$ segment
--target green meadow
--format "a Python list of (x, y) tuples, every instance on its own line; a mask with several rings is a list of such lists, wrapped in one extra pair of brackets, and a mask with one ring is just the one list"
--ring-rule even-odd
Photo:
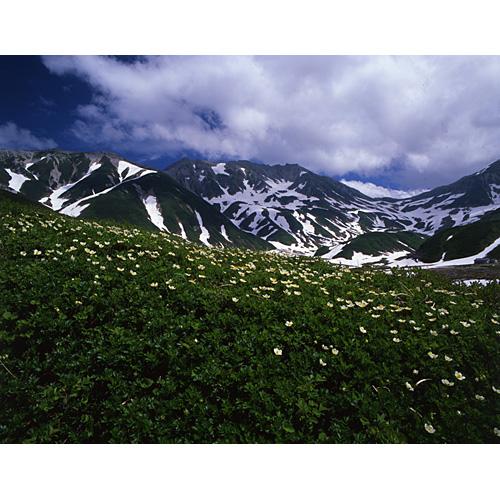
[(31, 204), (21, 204), (5, 196), (0, 203), (0, 443), (500, 443), (500, 285), (458, 285), (434, 273), (413, 269), (344, 268), (318, 258), (305, 258), (234, 248), (208, 247), (187, 242), (176, 236), (103, 221), (86, 221), (64, 217)]

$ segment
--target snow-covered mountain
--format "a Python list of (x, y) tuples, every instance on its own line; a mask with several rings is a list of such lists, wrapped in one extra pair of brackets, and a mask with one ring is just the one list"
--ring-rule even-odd
[(242, 246), (257, 249), (267, 249), (271, 246), (253, 235), (240, 230), (214, 207), (179, 184), (168, 175), (151, 167), (136, 164), (110, 152), (79, 153), (53, 149), (40, 151), (22, 151), (0, 150), (0, 187), (22, 194), (60, 213), (74, 217), (110, 219), (120, 222), (125, 221), (151, 229), (157, 229), (175, 234), (189, 240), (209, 245)]
[(411, 228), (428, 234), (432, 234), (439, 230), (478, 221), (486, 214), (500, 207), (500, 160), (492, 163), (477, 173), (464, 177), (449, 185), (443, 186), (410, 198), (399, 201), (393, 204), (401, 213), (417, 222)]
[[(464, 178), (451, 185), (438, 188), (407, 199), (399, 200), (386, 198), (374, 199), (333, 179), (315, 174), (297, 165), (262, 165), (245, 161), (233, 161), (220, 163), (184, 158), (164, 170), (188, 189), (201, 196), (234, 222), (239, 228), (263, 238), (278, 249), (310, 255), (321, 254), (327, 258), (334, 258), (355, 238), (366, 233), (381, 232), (412, 232), (430, 236), (440, 229), (475, 222), (487, 213), (500, 206), (500, 161), (495, 162), (476, 174)], [(409, 245), (407, 251), (416, 248)]]
[(355, 257), (359, 261), (369, 256), (368, 261), (393, 259), (414, 253), (424, 239), (444, 230), (477, 222), (500, 207), (500, 159), (475, 174), (465, 177), (454, 183), (406, 199), (372, 198), (334, 179), (316, 174), (298, 165), (263, 165), (246, 161), (212, 162), (185, 158), (169, 166), (163, 171), (131, 162), (112, 152), (79, 153), (52, 149), (40, 151), (22, 151), (0, 150), (0, 187), (24, 195), (66, 215), (85, 218), (106, 218), (169, 232), (190, 240), (209, 245), (235, 245), (258, 249), (273, 249), (347, 262)]

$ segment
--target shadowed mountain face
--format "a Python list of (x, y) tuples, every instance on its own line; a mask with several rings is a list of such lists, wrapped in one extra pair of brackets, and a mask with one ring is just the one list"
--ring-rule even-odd
[[(0, 150), (0, 187), (23, 195), (61, 213), (75, 217), (111, 219), (176, 234), (186, 239), (209, 245), (234, 245), (257, 249), (272, 249), (309, 255), (322, 255), (328, 258), (351, 253), (359, 246), (377, 254), (397, 249), (413, 252), (423, 240), (441, 230), (473, 223), (500, 207), (500, 161), (495, 162), (477, 173), (463, 178), (456, 182), (407, 199), (372, 198), (331, 178), (315, 174), (298, 165), (263, 165), (245, 161), (211, 162), (185, 158), (169, 166), (163, 171), (131, 162), (112, 152), (70, 152), (57, 149), (35, 151)], [(391, 233), (391, 237), (374, 237), (353, 241), (368, 233)]]

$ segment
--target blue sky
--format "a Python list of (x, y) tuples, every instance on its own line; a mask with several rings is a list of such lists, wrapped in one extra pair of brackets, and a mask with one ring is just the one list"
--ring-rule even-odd
[(499, 141), (500, 117), (500, 56), (134, 56), (128, 57), (63, 55), (59, 56), (0, 56), (0, 146), (5, 148), (36, 149), (55, 147), (78, 151), (111, 150), (133, 161), (161, 168), (184, 156), (214, 160), (246, 159), (268, 164), (297, 163), (318, 173), (341, 179), (362, 190), (374, 192), (376, 185), (408, 191), (426, 189), (451, 182), (476, 171), (500, 157)]
[[(388, 194), (377, 187), (413, 192), (446, 184), (477, 171), (500, 157), (500, 55), (490, 53), (495, 41), (495, 16), (487, 16), (487, 1), (477, 0), (476, 10), (444, 0), (438, 7), (434, 2), (423, 0), (411, 14), (403, 3), (387, 0), (378, 3), (357, 1), (325, 11), (313, 1), (309, 9), (287, 3), (285, 7), (258, 0), (251, 8), (238, 8), (223, 0), (207, 3), (187, 2), (171, 8), (163, 15), (155, 15), (149, 0), (139, 9), (117, 9), (91, 0), (89, 8), (73, 10), (70, 19), (58, 3), (51, 15), (45, 6), (34, 4), (26, 17), (22, 5), (8, 6), (0, 39), (6, 55), (0, 55), (0, 147), (27, 149), (54, 147), (76, 151), (111, 150), (133, 161), (162, 168), (184, 156), (214, 160), (246, 159), (268, 164), (297, 163), (313, 171), (342, 180), (370, 194)], [(91, 55), (116, 53), (119, 57)], [(23, 17), (22, 28), (14, 21)], [(148, 56), (122, 54), (158, 54)]]

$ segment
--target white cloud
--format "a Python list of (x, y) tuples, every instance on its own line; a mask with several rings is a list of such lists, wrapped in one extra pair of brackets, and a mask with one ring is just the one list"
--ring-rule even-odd
[(48, 149), (57, 147), (56, 142), (51, 139), (42, 138), (38, 138), (28, 129), (18, 127), (14, 122), (6, 122), (0, 126), (0, 147), (7, 149), (27, 150), (44, 149)]
[(410, 187), (433, 187), (473, 172), (500, 157), (498, 134), (500, 126), (500, 56), (367, 57), (351, 56), (190, 56), (146, 57), (131, 63), (95, 56), (55, 56), (43, 58), (46, 66), (57, 74), (74, 73), (87, 81), (95, 90), (93, 102), (79, 106), (79, 117), (72, 132), (93, 145), (100, 141), (121, 150), (132, 147), (150, 155), (175, 154), (182, 150), (195, 150), (208, 158), (257, 158), (266, 163), (298, 163), (314, 171), (341, 176), (353, 171), (363, 176), (393, 176), (397, 166), (398, 183)]
[(418, 195), (426, 190), (400, 190), (383, 187), (370, 182), (366, 182), (342, 179), (341, 182), (373, 198), (378, 198), (387, 197), (401, 199)]

